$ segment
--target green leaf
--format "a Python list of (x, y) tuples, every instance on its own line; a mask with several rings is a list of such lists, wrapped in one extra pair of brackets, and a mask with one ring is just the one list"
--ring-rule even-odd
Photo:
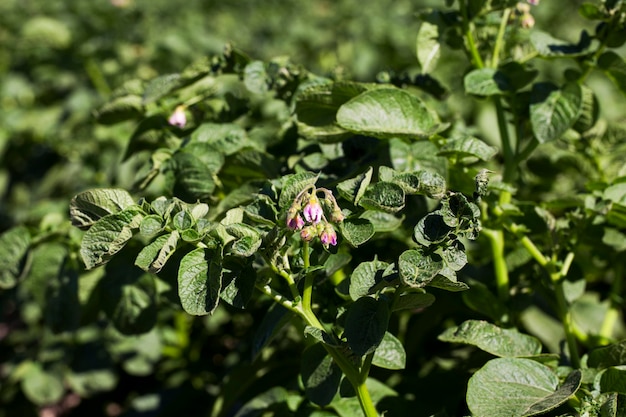
[(439, 340), (452, 343), (462, 343), (476, 346), (481, 349), (496, 356), (505, 357), (517, 357), (537, 355), (541, 352), (542, 345), (540, 341), (534, 337), (523, 334), (514, 329), (503, 329), (485, 321), (473, 320), (467, 320), (460, 325), (455, 327), (446, 329), (443, 333), (439, 335)]
[(511, 90), (511, 85), (506, 75), (494, 68), (483, 68), (479, 69), (476, 69), (468, 73), (464, 78), (464, 87), (467, 94), (472, 94), (482, 96), (490, 96), (503, 94)]
[(593, 3), (582, 3), (578, 9), (579, 14), (587, 19), (594, 20), (604, 20), (609, 17), (603, 12), (599, 6)]
[(71, 269), (68, 264), (63, 265), (54, 275), (49, 276), (46, 289), (46, 295), (44, 315), (46, 323), (53, 332), (58, 333), (75, 331), (80, 326), (81, 312), (81, 305), (79, 299), (79, 279), (78, 272)]
[(176, 73), (174, 74), (168, 74), (157, 77), (148, 82), (145, 88), (143, 96), (143, 103), (148, 104), (162, 98), (181, 85), (181, 75)]
[(143, 115), (144, 110), (142, 97), (135, 95), (128, 95), (119, 97), (103, 105), (96, 113), (96, 117), (98, 122), (105, 125), (112, 125), (124, 121), (138, 118)]
[(143, 218), (140, 224), (139, 229), (140, 234), (146, 237), (152, 237), (157, 234), (161, 232), (164, 228), (163, 220), (161, 216), (157, 215), (148, 215)]
[(397, 370), (404, 369), (406, 365), (406, 353), (402, 344), (394, 335), (387, 331), (378, 347), (377, 347), (372, 360), (373, 365), (386, 369)]
[(585, 132), (592, 128), (596, 123), (598, 119), (600, 109), (598, 100), (592, 89), (584, 85), (581, 85), (581, 112), (573, 127), (579, 133)]
[(381, 299), (377, 300), (368, 296), (360, 298), (348, 307), (346, 317), (344, 334), (350, 347), (355, 354), (362, 356), (374, 351), (380, 344), (387, 330), (390, 313), (388, 303)]
[(237, 256), (248, 257), (253, 255), (261, 245), (262, 241), (260, 234), (252, 227), (242, 223), (237, 223), (235, 224), (231, 224), (226, 227), (226, 231), (232, 236), (236, 238), (227, 248), (228, 252)]
[(103, 308), (108, 317), (119, 332), (126, 335), (132, 335), (145, 333), (151, 330), (156, 323), (157, 308), (156, 301), (157, 290), (154, 276), (147, 274), (139, 274), (139, 270), (130, 268), (121, 261), (108, 265), (107, 270), (107, 277), (99, 282), (100, 299), (103, 304)]
[(168, 259), (172, 256), (176, 249), (180, 236), (178, 231), (174, 230), (170, 234), (160, 236), (147, 246), (142, 249), (135, 260), (135, 265), (147, 272), (158, 273), (164, 266)]
[(402, 224), (404, 216), (399, 218), (392, 214), (376, 210), (365, 210), (360, 216), (361, 219), (365, 219), (369, 221), (373, 226), (375, 232), (390, 232), (395, 230), (399, 228)]
[(436, 260), (430, 255), (424, 253), (420, 250), (407, 250), (400, 255), (398, 262), (398, 267), (400, 278), (405, 285), (416, 288), (422, 287), (428, 285), (443, 268), (443, 264), (441, 260)]
[(464, 135), (459, 137), (455, 137), (447, 140), (440, 150), (439, 155), (448, 156), (453, 156), (460, 158), (472, 157), (484, 161), (488, 161), (497, 153), (497, 149), (472, 136)]
[(190, 135), (191, 142), (200, 143), (205, 143), (210, 145), (224, 155), (231, 155), (236, 153), (245, 147), (250, 145), (248, 137), (245, 129), (239, 125), (232, 123), (203, 123)]
[(337, 186), (338, 191), (341, 196), (355, 205), (357, 205), (364, 194), (369, 184), (370, 184), (373, 172), (373, 168), (369, 167), (367, 171), (353, 178), (340, 182)]
[(374, 225), (369, 220), (360, 218), (348, 218), (339, 224), (341, 234), (353, 247), (357, 247), (368, 241), (375, 233)]
[(0, 235), (0, 288), (7, 289), (14, 287), (17, 283), (19, 277), (22, 270), (22, 260), (26, 254), (30, 245), (31, 238), (27, 228), (23, 226), (17, 226), (5, 232)]
[(616, 392), (622, 394), (626, 394), (626, 370), (623, 365), (619, 367), (610, 367), (601, 374), (599, 383), (600, 391), (604, 393), (611, 392)]
[(598, 63), (599, 68), (603, 70), (606, 75), (618, 88), (622, 93), (626, 95), (626, 61), (613, 51), (608, 51), (599, 56)]
[(622, 340), (622, 341), (606, 346), (594, 349), (589, 354), (588, 361), (587, 359), (588, 366), (601, 369), (613, 366), (623, 365), (626, 364), (626, 340)]
[(416, 49), (417, 58), (422, 70), (422, 73), (430, 73), (436, 66), (440, 56), (441, 46), (438, 40), (439, 36), (439, 32), (437, 26), (426, 21), (423, 21), (420, 26), (417, 36)]
[(174, 154), (172, 158), (168, 161), (167, 171), (171, 173), (170, 177), (172, 193), (185, 201), (192, 202), (199, 200), (207, 200), (215, 188), (215, 184), (213, 175), (210, 169), (202, 160), (192, 153), (180, 151)]
[(252, 296), (254, 291), (257, 277), (255, 269), (250, 265), (242, 266), (238, 265), (234, 267), (225, 268), (223, 274), (223, 287), (220, 293), (220, 298), (231, 305), (241, 309), (245, 308)]
[(306, 188), (315, 184), (319, 176), (320, 175), (306, 171), (299, 173), (290, 175), (284, 178), (283, 185), (279, 200), (279, 206), (284, 209), (288, 208), (299, 193)]
[(52, 372), (46, 372), (38, 363), (31, 363), (21, 382), (22, 389), (26, 397), (32, 402), (40, 406), (55, 403), (60, 400), (63, 395), (64, 391), (63, 381), (60, 375)]
[(138, 228), (143, 216), (138, 208), (132, 206), (120, 212), (107, 215), (96, 221), (84, 235), (81, 245), (80, 253), (87, 269), (91, 269), (97, 266), (107, 263), (113, 255), (120, 251), (133, 236), (133, 231)]
[(117, 213), (135, 204), (134, 200), (127, 191), (120, 189), (96, 189), (83, 192), (73, 197), (70, 203), (70, 214), (72, 225), (82, 229), (87, 229), (94, 223), (101, 218), (107, 215)]
[(454, 292), (469, 290), (469, 286), (463, 282), (458, 281), (455, 272), (449, 268), (445, 267), (428, 283), (428, 286), (439, 288), (444, 290)]
[(278, 404), (281, 404), (286, 402), (289, 396), (288, 392), (284, 387), (276, 386), (258, 395), (243, 405), (233, 417), (257, 417), (262, 416), (265, 412)]
[(575, 57), (584, 55), (589, 53), (590, 42), (591, 40), (589, 36), (585, 31), (581, 32), (581, 36), (579, 42), (576, 44), (571, 44), (555, 38), (544, 32), (534, 29), (530, 35), (530, 41), (533, 46), (540, 55), (546, 57), (561, 57), (565, 56), (570, 57)]
[(178, 273), (178, 292), (183, 309), (188, 313), (194, 315), (203, 315), (212, 313), (218, 305), (220, 292), (222, 287), (222, 268), (218, 256), (210, 251), (202, 248), (198, 248), (184, 256), (181, 261)]
[(548, 367), (530, 359), (514, 358), (498, 358), (488, 362), (470, 378), (467, 391), (467, 403), (472, 414), (479, 416), (501, 417), (520, 416), (532, 416), (544, 413), (553, 409), (564, 403), (572, 395), (577, 391), (581, 381), (581, 375), (580, 371), (573, 372), (558, 390), (558, 377)]
[(443, 197), (447, 189), (446, 182), (444, 178), (437, 173), (432, 172), (428, 171), (418, 171), (419, 184), (420, 184), (419, 192), (426, 195), (431, 198), (435, 198), (435, 199)]
[(380, 88), (363, 93), (342, 105), (337, 113), (337, 123), (342, 127), (355, 133), (384, 139), (401, 137), (426, 139), (447, 127), (444, 125), (440, 125), (420, 99), (404, 90), (392, 88)]
[(439, 147), (430, 141), (418, 141), (410, 144), (396, 138), (389, 141), (392, 166), (395, 170), (402, 172), (429, 172), (443, 177), (448, 175), (448, 162), (446, 158), (438, 155), (439, 151)]
[(395, 213), (403, 208), (405, 204), (405, 194), (403, 188), (394, 183), (386, 182), (382, 182), (382, 181), (368, 187), (365, 192), (359, 203), (363, 208), (374, 210), (380, 210), (391, 213)]
[(268, 75), (266, 71), (265, 64), (263, 61), (252, 61), (244, 68), (243, 77), (244, 84), (248, 90), (255, 94), (262, 94), (268, 92), (268, 87), (267, 83)]
[[(362, 415), (362, 409), (356, 396), (352, 396), (348, 398), (336, 398), (330, 405), (340, 417), (353, 417)], [(397, 393), (387, 385), (372, 378), (367, 378), (366, 383), (367, 388), (372, 398), (372, 402), (375, 404), (379, 404), (386, 398), (393, 397), (397, 397)], [(396, 401), (396, 398), (389, 400), (392, 402)], [(341, 389), (343, 390), (343, 385)]]
[(262, 319), (256, 330), (253, 340), (252, 347), (252, 357), (255, 357), (267, 346), (286, 324), (290, 322), (295, 315), (293, 312), (278, 304), (272, 304)]
[(446, 239), (452, 230), (452, 228), (445, 223), (444, 218), (439, 210), (434, 212), (430, 213), (420, 220), (414, 229), (414, 238), (420, 245), (428, 246), (442, 242)]
[(470, 279), (469, 284), (470, 289), (462, 294), (464, 303), (473, 310), (490, 318), (495, 321), (501, 320), (507, 310), (505, 305), (490, 291), (486, 285), (481, 282)]
[(540, 143), (548, 142), (560, 138), (576, 121), (580, 114), (582, 106), (581, 87), (575, 83), (566, 84), (561, 90), (550, 83), (538, 83), (533, 85), (531, 93), (530, 118), (533, 132)]
[(307, 398), (312, 402), (320, 406), (326, 406), (331, 402), (338, 390), (342, 375), (340, 368), (337, 365), (321, 343), (317, 343), (304, 350), (301, 360), (301, 366), (300, 371)]
[(431, 305), (435, 301), (435, 297), (431, 294), (423, 292), (407, 292), (394, 299), (394, 302), (392, 306), (392, 311), (397, 311), (409, 309), (412, 310), (417, 310), (425, 308)]
[(389, 266), (389, 264), (385, 262), (376, 260), (368, 262), (363, 262), (358, 265), (351, 274), (349, 292), (352, 299), (357, 300), (367, 295), (380, 283), (385, 279), (385, 272)]

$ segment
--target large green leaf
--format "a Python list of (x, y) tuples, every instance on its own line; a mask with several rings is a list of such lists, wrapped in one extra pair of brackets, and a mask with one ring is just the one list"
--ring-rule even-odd
[(566, 84), (563, 88), (559, 88), (550, 83), (538, 83), (533, 85), (531, 93), (530, 118), (533, 131), (537, 139), (541, 143), (545, 143), (559, 138), (575, 123), (579, 116), (582, 108), (582, 95), (580, 86), (575, 83)]
[(222, 285), (222, 267), (215, 253), (203, 248), (198, 248), (184, 256), (181, 261), (178, 273), (178, 292), (183, 309), (188, 313), (194, 315), (205, 315), (213, 312), (217, 306)]
[(31, 238), (27, 228), (23, 226), (17, 226), (3, 233), (0, 237), (0, 288), (6, 289), (14, 287), (17, 284), (18, 278), (22, 270), (22, 260), (27, 252), (30, 244)]
[(339, 367), (333, 360), (321, 343), (317, 343), (305, 349), (302, 355), (301, 362), (301, 376), (307, 398), (312, 402), (320, 406), (324, 406), (329, 404), (337, 392), (342, 377), (342, 373)]
[(497, 356), (504, 357), (511, 357), (532, 356), (540, 353), (542, 346), (539, 340), (533, 337), (520, 333), (514, 329), (503, 329), (485, 321), (473, 320), (467, 320), (460, 325), (446, 330), (438, 336), (440, 340), (453, 343), (462, 343), (476, 346), (485, 351)]
[(96, 189), (83, 192), (73, 197), (70, 203), (70, 215), (73, 226), (83, 229), (87, 229), (99, 219), (107, 215), (116, 213), (136, 203), (127, 191), (120, 189)]
[(420, 99), (406, 91), (393, 88), (380, 88), (363, 93), (342, 105), (337, 113), (337, 123), (342, 127), (355, 133), (381, 138), (405, 137), (410, 138), (429, 138), (446, 127), (440, 125), (426, 106)]
[(374, 235), (375, 231), (374, 225), (368, 219), (355, 218), (357, 219), (349, 218), (343, 221), (340, 225), (341, 234), (352, 246), (357, 247), (365, 243)]
[(626, 364), (626, 340), (621, 340), (623, 341), (595, 349), (589, 353), (588, 364), (590, 367), (605, 368), (612, 366), (622, 365)]
[(120, 212), (107, 215), (95, 222), (85, 234), (81, 244), (80, 253), (87, 269), (91, 269), (95, 267), (106, 263), (114, 255), (123, 248), (128, 241), (132, 238), (134, 231), (138, 229), (143, 216), (138, 207), (130, 207)]
[(344, 335), (350, 347), (354, 353), (360, 356), (373, 352), (379, 345), (383, 339), (388, 325), (390, 311), (387, 302), (381, 299), (377, 300), (368, 296), (360, 298), (349, 306), (346, 316)]
[(555, 408), (562, 404), (577, 391), (581, 381), (581, 371), (574, 371), (566, 380), (561, 387), (558, 387), (559, 380), (556, 374), (548, 367), (533, 360), (520, 358), (497, 358), (488, 362), (470, 378), (467, 391), (467, 403), (472, 413), (477, 416), (502, 417), (539, 415)]

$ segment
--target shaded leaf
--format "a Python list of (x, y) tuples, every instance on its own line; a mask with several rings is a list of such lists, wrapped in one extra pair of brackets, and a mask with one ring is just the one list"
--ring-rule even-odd
[(367, 354), (375, 350), (381, 342), (387, 329), (390, 313), (388, 305), (384, 300), (377, 300), (368, 296), (360, 298), (350, 305), (347, 312), (346, 317), (344, 334), (350, 347), (354, 353), (360, 356)]
[(206, 249), (198, 248), (184, 256), (181, 261), (178, 273), (178, 292), (183, 309), (188, 313), (194, 315), (203, 315), (212, 313), (218, 305), (220, 292), (222, 287), (222, 267), (216, 254)]
[(533, 131), (538, 141), (543, 143), (560, 138), (576, 121), (581, 111), (582, 102), (581, 89), (579, 85), (575, 83), (566, 84), (561, 90), (550, 83), (538, 83), (533, 85), (531, 93), (530, 116)]
[(26, 254), (30, 245), (31, 237), (26, 227), (22, 226), (17, 226), (5, 232), (0, 235), (0, 288), (5, 289), (11, 288), (16, 285), (22, 269), (22, 260)]
[(305, 394), (310, 401), (320, 406), (328, 405), (332, 400), (338, 390), (342, 375), (340, 368), (333, 360), (321, 343), (317, 343), (304, 350), (302, 355), (300, 372), (305, 389)]

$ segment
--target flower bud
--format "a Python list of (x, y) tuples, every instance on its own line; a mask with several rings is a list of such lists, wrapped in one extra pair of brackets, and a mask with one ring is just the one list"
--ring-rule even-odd
[(298, 212), (295, 210), (290, 209), (288, 214), (286, 224), (287, 222), (287, 227), (292, 230), (301, 230), (304, 225), (304, 221)]
[(337, 235), (333, 227), (330, 223), (327, 223), (324, 229), (320, 235), (320, 239), (323, 245), (327, 247), (330, 245), (335, 246), (337, 243)]
[(300, 235), (302, 239), (308, 242), (312, 240), (317, 234), (317, 230), (316, 226), (311, 225), (306, 227), (301, 230)]
[(168, 123), (173, 126), (180, 128), (184, 128), (187, 122), (185, 111), (185, 106), (179, 105), (171, 115), (168, 119)]

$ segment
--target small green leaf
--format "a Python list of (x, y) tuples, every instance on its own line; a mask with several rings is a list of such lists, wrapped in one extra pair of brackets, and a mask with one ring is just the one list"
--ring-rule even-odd
[(572, 395), (577, 391), (581, 381), (581, 371), (575, 371), (569, 376), (561, 387), (557, 389), (559, 381), (557, 375), (552, 372), (550, 368), (533, 360), (518, 358), (497, 358), (488, 362), (470, 378), (467, 391), (467, 403), (473, 415), (481, 416), (499, 417), (522, 416), (532, 416), (544, 413), (553, 409), (564, 403)]
[(229, 304), (233, 306), (241, 309), (245, 308), (252, 296), (255, 288), (256, 280), (256, 272), (254, 268), (249, 265), (242, 266), (238, 265), (234, 267), (225, 268), (223, 275), (223, 287), (220, 293), (220, 298)]
[(203, 315), (212, 313), (218, 305), (220, 292), (222, 287), (222, 269), (218, 258), (215, 253), (202, 248), (198, 248), (184, 256), (181, 261), (178, 273), (178, 291), (183, 309), (188, 313), (194, 315)]
[(576, 121), (580, 114), (582, 106), (581, 87), (575, 83), (571, 83), (560, 89), (550, 83), (538, 83), (533, 85), (531, 93), (530, 116), (533, 131), (538, 141), (543, 143), (560, 138)]
[(396, 184), (387, 182), (380, 182), (369, 186), (361, 199), (359, 204), (366, 209), (376, 210), (380, 210), (391, 213), (395, 213), (403, 208), (405, 204), (405, 194), (403, 188)]
[(428, 285), (443, 268), (443, 264), (441, 260), (436, 260), (430, 255), (424, 253), (420, 250), (407, 250), (400, 255), (398, 262), (398, 269), (400, 278), (405, 285), (417, 288)]
[(467, 74), (464, 79), (464, 87), (467, 94), (472, 94), (482, 96), (490, 96), (503, 94), (511, 90), (511, 85), (506, 75), (494, 68), (483, 68), (479, 69), (475, 69)]
[(304, 350), (301, 360), (301, 366), (300, 371), (307, 398), (312, 402), (320, 406), (326, 406), (331, 402), (338, 390), (342, 375), (341, 370), (333, 360), (321, 343), (317, 343)]
[(173, 194), (186, 201), (190, 202), (208, 199), (215, 188), (215, 184), (211, 170), (202, 160), (192, 153), (180, 151), (174, 154), (168, 162), (166, 171), (170, 174), (169, 177)]
[(422, 73), (430, 73), (436, 67), (440, 54), (441, 46), (438, 40), (439, 34), (438, 28), (437, 26), (426, 21), (423, 21), (420, 26), (417, 36), (416, 49), (417, 58), (422, 70)]
[(444, 222), (444, 217), (439, 210), (434, 212), (430, 213), (420, 220), (414, 229), (414, 238), (420, 245), (428, 246), (442, 242), (446, 239), (452, 230), (453, 229)]
[(161, 216), (157, 215), (148, 215), (143, 218), (140, 224), (139, 229), (140, 234), (146, 237), (152, 237), (160, 232), (164, 229), (163, 220)]
[(315, 184), (319, 176), (320, 175), (306, 171), (299, 173), (290, 175), (285, 177), (279, 200), (279, 206), (282, 208), (287, 208), (292, 204), (294, 199), (301, 191), (310, 186)]
[(401, 137), (414, 138), (428, 138), (447, 127), (437, 122), (430, 111), (420, 99), (404, 90), (392, 88), (380, 88), (363, 93), (342, 105), (337, 113), (337, 123), (342, 127), (355, 133), (384, 139)]
[(0, 288), (7, 289), (14, 287), (17, 283), (19, 277), (22, 270), (22, 260), (26, 254), (30, 245), (31, 238), (27, 228), (23, 226), (17, 226), (5, 232), (0, 235)]
[(610, 17), (607, 14), (603, 12), (599, 6), (593, 3), (582, 3), (578, 9), (579, 14), (587, 19), (594, 20), (604, 20)]
[(173, 254), (176, 249), (180, 236), (178, 231), (174, 230), (170, 234), (160, 236), (147, 246), (142, 249), (135, 260), (135, 265), (147, 272), (158, 273), (163, 267), (167, 261)]
[(82, 229), (87, 229), (94, 223), (101, 218), (107, 215), (119, 212), (135, 204), (134, 200), (127, 191), (120, 189), (96, 189), (83, 192), (73, 197), (70, 203), (70, 214), (72, 225)]
[(385, 279), (385, 272), (389, 266), (388, 263), (375, 260), (368, 262), (363, 262), (357, 266), (351, 274), (349, 292), (352, 299), (357, 300), (367, 295), (380, 283)]
[(372, 364), (379, 367), (387, 369), (396, 370), (404, 369), (406, 365), (406, 353), (402, 344), (394, 335), (389, 332), (386, 332), (381, 342), (376, 350), (372, 360)]
[(429, 197), (437, 199), (443, 197), (447, 189), (446, 180), (439, 174), (434, 172), (426, 171), (421, 171), (416, 175), (418, 175), (420, 187), (419, 188), (419, 193), (424, 194)]
[(376, 210), (367, 210), (360, 215), (360, 219), (365, 219), (369, 221), (373, 226), (375, 232), (390, 232), (395, 230), (399, 228), (402, 224), (404, 218), (403, 216), (399, 218), (392, 214)]
[(368, 296), (360, 298), (349, 306), (346, 316), (344, 336), (345, 336), (350, 347), (355, 354), (362, 356), (374, 351), (380, 344), (387, 330), (390, 312), (387, 302), (381, 299), (377, 300)]
[(353, 178), (340, 182), (337, 186), (338, 191), (341, 196), (353, 204), (357, 205), (364, 194), (369, 184), (370, 184), (373, 172), (373, 168), (369, 167), (367, 171)]
[(341, 235), (354, 247), (358, 247), (366, 242), (374, 235), (375, 231), (373, 224), (369, 220), (360, 218), (348, 218), (339, 224)]
[(497, 356), (504, 357), (517, 357), (537, 355), (541, 352), (542, 345), (540, 341), (534, 337), (523, 334), (514, 329), (503, 329), (485, 321), (473, 320), (468, 320), (456, 327), (447, 329), (439, 336), (439, 340), (452, 343), (461, 343), (473, 345), (485, 351)]
[(255, 94), (262, 94), (268, 91), (268, 85), (267, 83), (268, 75), (263, 61), (252, 61), (244, 68), (243, 77), (244, 84), (248, 90)]
[(598, 60), (598, 66), (603, 70), (606, 75), (618, 88), (622, 93), (626, 95), (626, 61), (613, 51), (607, 51), (600, 56)]
[(91, 269), (97, 266), (105, 264), (109, 259), (123, 248), (128, 241), (132, 238), (134, 230), (138, 229), (143, 216), (138, 208), (132, 206), (120, 212), (107, 215), (101, 218), (93, 224), (83, 237), (81, 245), (80, 253), (87, 269)]

